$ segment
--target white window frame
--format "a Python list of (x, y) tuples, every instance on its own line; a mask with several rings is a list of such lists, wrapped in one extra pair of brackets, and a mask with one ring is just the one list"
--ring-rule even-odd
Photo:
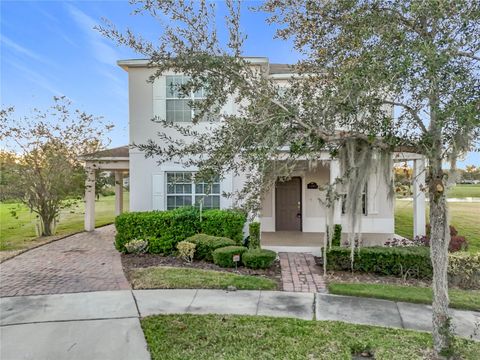
[[(362, 208), (362, 215), (367, 216), (368, 216), (369, 213), (368, 208), (368, 183), (366, 183), (364, 188), (362, 192), (362, 203), (363, 201)], [(346, 201), (347, 194), (342, 192), (341, 197), (341, 203), (340, 201), (341, 207), (341, 216), (345, 215), (344, 206), (344, 205)]]
[[(168, 122), (168, 114), (167, 105), (168, 101), (189, 101), (193, 102), (196, 100), (200, 100), (205, 99), (204, 92), (206, 90), (202, 89), (200, 90), (202, 95), (200, 96), (196, 96), (194, 91), (190, 91), (190, 96), (180, 97), (179, 96), (175, 97), (169, 95), (169, 78), (181, 78), (182, 82), (180, 83), (183, 84), (188, 81), (188, 76), (182, 75), (165, 75), (165, 87), (166, 91), (165, 96), (165, 117)], [(169, 120), (175, 122), (180, 122), (187, 123), (192, 122), (195, 115), (195, 108), (190, 108), (191, 115), (189, 120), (177, 121)], [(187, 79), (186, 81), (183, 80)]]
[[(208, 194), (204, 193), (196, 193), (196, 185), (208, 185), (208, 183), (203, 182), (195, 183), (195, 171), (184, 171), (180, 170), (178, 171), (166, 171), (164, 176), (165, 182), (165, 210), (172, 210), (181, 207), (181, 206), (169, 209), (168, 204), (168, 198), (175, 196), (187, 196), (191, 197), (191, 205), (186, 205), (197, 207), (196, 200), (196, 196), (218, 196), (218, 207), (210, 207), (206, 208), (203, 206), (204, 209), (221, 209), (221, 182), (219, 178), (218, 181), (211, 183), (213, 191), (213, 184), (218, 184), (218, 193), (212, 192)], [(191, 193), (169, 193), (168, 184), (169, 186), (168, 178), (169, 174), (177, 174), (179, 173), (185, 174), (186, 173), (191, 174), (191, 180), (190, 184), (192, 189)]]

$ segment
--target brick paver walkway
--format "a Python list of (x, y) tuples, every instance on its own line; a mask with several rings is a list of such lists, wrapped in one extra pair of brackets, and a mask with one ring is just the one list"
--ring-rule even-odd
[(0, 264), (0, 296), (69, 293), (91, 291), (131, 289), (123, 273), (120, 256), (113, 246), (114, 229), (113, 225), (100, 228), (92, 232), (77, 234), (28, 251)]
[(325, 293), (326, 289), (325, 282), (322, 273), (322, 269), (316, 265), (313, 255), (306, 253), (279, 253), (281, 269), (283, 289), (284, 291), (307, 292), (315, 292)]

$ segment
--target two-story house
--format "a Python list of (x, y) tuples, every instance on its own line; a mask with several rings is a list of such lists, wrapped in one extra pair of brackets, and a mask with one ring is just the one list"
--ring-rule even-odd
[[(204, 208), (230, 208), (235, 206), (232, 199), (223, 197), (221, 192), (231, 192), (242, 186), (243, 176), (227, 176), (221, 181), (214, 183), (207, 195), (206, 184), (195, 183), (192, 175), (196, 169), (184, 167), (175, 163), (158, 164), (156, 158), (145, 158), (144, 154), (134, 147), (124, 147), (101, 152), (87, 160), (87, 169), (100, 168), (117, 171), (117, 182), (121, 184), (122, 172), (129, 171), (130, 211), (166, 210), (196, 204), (202, 199)], [(313, 169), (304, 161), (300, 160), (293, 176), (289, 181), (276, 183), (275, 187), (265, 191), (260, 216), (263, 247), (287, 251), (318, 251), (325, 229), (325, 209), (320, 200), (321, 194), (318, 188), (322, 185), (335, 180), (340, 170), (338, 161), (330, 159), (329, 153), (324, 153), (319, 159), (319, 166)], [(152, 83), (147, 81), (155, 71), (146, 60), (120, 60), (117, 64), (128, 72), (129, 94), (129, 144), (142, 144), (155, 137), (159, 130), (168, 132), (172, 129), (160, 129), (160, 124), (150, 121), (155, 116), (176, 122), (191, 123), (193, 114), (187, 103), (188, 99), (180, 98), (173, 85), (186, 80), (183, 76), (172, 72), (163, 74)], [(387, 196), (388, 190), (378, 173), (371, 173), (363, 198), (363, 216), (361, 220), (362, 237), (364, 245), (379, 244), (394, 236), (394, 201)], [(425, 227), (425, 197), (419, 189), (424, 177), (424, 161), (417, 154), (397, 153), (396, 160), (413, 160), (415, 165), (414, 208), (415, 235), (421, 235)], [(264, 67), (264, 73), (282, 85), (293, 75), (288, 64), (270, 64), (267, 58), (253, 57), (248, 59), (253, 67)], [(91, 231), (94, 227), (94, 201), (90, 190), (87, 186), (85, 228)], [(340, 201), (335, 208), (334, 223), (341, 224), (344, 233), (348, 232), (348, 222)], [(238, 106), (232, 99), (223, 110), (228, 113), (236, 113)], [(121, 186), (117, 184), (117, 213), (121, 213)], [(94, 171), (88, 171), (90, 184), (94, 181)], [(201, 91), (192, 95), (192, 99), (199, 98), (203, 95)], [(195, 126), (200, 129), (205, 128), (206, 124), (201, 122)]]

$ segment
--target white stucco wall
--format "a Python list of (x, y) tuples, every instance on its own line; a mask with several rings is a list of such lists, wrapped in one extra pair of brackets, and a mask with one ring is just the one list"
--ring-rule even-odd
[[(162, 129), (161, 125), (152, 121), (155, 116), (165, 118), (165, 76), (158, 78), (153, 84), (147, 81), (150, 75), (154, 73), (153, 69), (143, 68), (129, 68), (129, 144), (144, 144), (150, 139), (156, 140), (159, 130), (175, 137), (175, 131), (168, 129)], [(134, 147), (129, 150), (130, 162), (130, 211), (166, 210), (166, 198), (165, 173), (172, 171), (195, 171), (195, 168), (184, 168), (179, 164), (170, 162), (159, 165), (156, 158), (145, 158), (144, 154)], [(233, 179), (231, 175), (227, 175), (221, 182), (221, 191), (231, 192), (233, 187)], [(236, 111), (236, 104), (230, 100), (222, 110), (227, 113)], [(220, 203), (222, 208), (232, 208), (232, 199), (221, 197)], [(212, 124), (200, 123), (194, 126), (198, 131), (207, 131)], [(175, 73), (165, 73), (165, 75), (172, 75)]]

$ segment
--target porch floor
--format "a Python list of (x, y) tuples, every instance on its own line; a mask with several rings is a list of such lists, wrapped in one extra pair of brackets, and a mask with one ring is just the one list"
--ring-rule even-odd
[[(318, 252), (323, 245), (324, 239), (324, 233), (322, 232), (281, 231), (275, 232), (261, 232), (261, 243), (262, 247), (269, 248), (278, 252), (311, 252), (318, 256), (322, 255)], [(362, 233), (362, 246), (381, 246), (388, 240), (399, 236), (394, 234), (368, 233)], [(341, 243), (346, 243), (348, 234), (342, 232), (342, 238)]]
[(262, 246), (281, 246), (304, 247), (319, 247), (323, 244), (324, 238), (324, 233), (310, 233), (298, 231), (278, 231), (276, 232), (262, 232), (261, 237), (261, 242)]

